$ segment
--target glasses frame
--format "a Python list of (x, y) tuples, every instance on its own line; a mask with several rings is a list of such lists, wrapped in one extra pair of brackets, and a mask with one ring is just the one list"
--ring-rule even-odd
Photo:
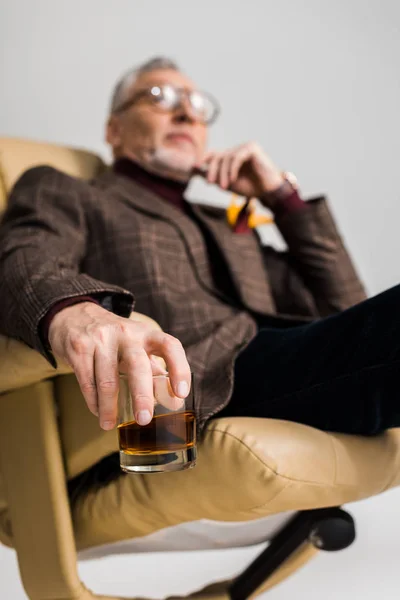
[(178, 105), (171, 109), (163, 109), (155, 104), (154, 107), (163, 112), (172, 112), (182, 105), (182, 98), (184, 94), (188, 98), (191, 92), (196, 91), (206, 97), (214, 107), (214, 112), (211, 118), (207, 120), (200, 120), (207, 125), (212, 125), (218, 117), (221, 111), (220, 105), (214, 96), (207, 92), (200, 90), (190, 90), (169, 84), (161, 84), (157, 85), (153, 85), (150, 87), (136, 92), (132, 97), (121, 104), (117, 109), (113, 110), (113, 114), (118, 114), (126, 111), (144, 97), (155, 98), (151, 91), (155, 87), (163, 88), (167, 85), (179, 93), (179, 101)]

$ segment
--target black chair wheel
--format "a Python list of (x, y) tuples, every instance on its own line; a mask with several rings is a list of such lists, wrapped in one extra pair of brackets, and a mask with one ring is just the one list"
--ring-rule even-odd
[(319, 549), (327, 551), (336, 551), (344, 549), (351, 545), (354, 541), (356, 536), (354, 520), (350, 514), (338, 508), (329, 510), (326, 514), (316, 519), (312, 527), (308, 538), (309, 542)]

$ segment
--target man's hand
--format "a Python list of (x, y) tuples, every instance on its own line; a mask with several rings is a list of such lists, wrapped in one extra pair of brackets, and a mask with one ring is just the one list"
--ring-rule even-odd
[(208, 152), (205, 156), (203, 163), (199, 167), (199, 171), (204, 171), (204, 176), (209, 183), (215, 183), (223, 189), (229, 190), (237, 194), (248, 198), (255, 197), (261, 200), (265, 206), (272, 208), (273, 198), (268, 195), (277, 190), (285, 181), (281, 172), (257, 143), (252, 142), (224, 152)]
[(62, 310), (54, 316), (49, 329), (49, 342), (53, 352), (68, 363), (73, 368), (87, 404), (91, 412), (99, 417), (101, 427), (106, 430), (111, 429), (116, 425), (119, 381), (119, 371), (127, 374), (133, 402), (133, 409), (136, 421), (141, 425), (147, 425), (152, 418), (154, 403), (152, 375), (163, 373), (160, 363), (153, 357), (157, 356), (164, 359), (169, 373), (173, 391), (180, 400), (188, 395), (190, 388), (190, 369), (183, 347), (177, 339), (159, 330), (153, 329), (149, 324), (119, 317), (92, 302), (82, 302)]

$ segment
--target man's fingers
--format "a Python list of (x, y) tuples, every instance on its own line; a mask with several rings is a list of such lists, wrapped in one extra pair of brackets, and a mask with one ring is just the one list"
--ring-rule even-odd
[(150, 360), (153, 376), (158, 375), (163, 375), (167, 374), (166, 364), (163, 358), (154, 355), (150, 355)]
[[(67, 334), (63, 342), (63, 354), (73, 368), (87, 404), (92, 413), (99, 416), (101, 428), (108, 430), (116, 426), (118, 405), (119, 375), (120, 370), (127, 375), (132, 404), (133, 418), (140, 426), (149, 424), (153, 416), (155, 399), (153, 385), (153, 376), (162, 375), (169, 371), (170, 387), (165, 385), (166, 377), (159, 377), (159, 382), (164, 382), (156, 390), (162, 403), (172, 409), (180, 408), (190, 391), (191, 373), (182, 344), (174, 337), (143, 323), (138, 323), (110, 315), (101, 309), (100, 313), (87, 314), (91, 310), (83, 309), (79, 306), (68, 316), (70, 321), (72, 316), (72, 326), (64, 319), (58, 325), (58, 338), (62, 337), (63, 329), (67, 328)], [(87, 334), (88, 325), (92, 326), (95, 316), (95, 327), (90, 327), (90, 335)], [(68, 312), (75, 308), (69, 307)]]
[(217, 176), (219, 168), (220, 159), (220, 155), (216, 154), (210, 159), (209, 166), (207, 174), (207, 181), (210, 183), (215, 183), (217, 179)]
[(238, 178), (240, 170), (244, 162), (248, 159), (250, 155), (250, 151), (247, 147), (243, 147), (235, 153), (232, 160), (230, 164), (230, 169), (229, 176), (231, 183), (234, 183)]
[(154, 408), (153, 379), (152, 368), (149, 357), (141, 345), (123, 346), (120, 351), (121, 366), (128, 377), (129, 388), (131, 393), (133, 413), (136, 422), (140, 425), (147, 425), (152, 419)]
[(170, 378), (165, 376), (155, 376), (153, 379), (153, 386), (155, 399), (157, 403), (170, 410), (175, 411), (184, 407), (185, 401), (184, 399), (177, 396), (175, 394), (170, 383)]
[(95, 378), (93, 350), (91, 353), (86, 353), (82, 355), (72, 357), (68, 359), (73, 369), (84, 398), (89, 409), (95, 416), (99, 416), (97, 391)]
[(227, 154), (223, 156), (220, 166), (219, 181), (220, 186), (224, 189), (227, 189), (231, 181), (230, 178), (230, 165), (234, 157), (230, 154)]
[(100, 425), (103, 429), (108, 430), (116, 427), (119, 381), (117, 347), (110, 346), (105, 350), (96, 347), (94, 358), (94, 369), (99, 411)]
[(176, 410), (182, 407), (184, 400), (176, 396), (169, 382), (169, 378), (166, 377), (167, 373), (165, 360), (160, 357), (151, 354), (150, 360), (153, 376), (153, 391), (156, 402), (171, 410)]
[(180, 398), (186, 398), (190, 391), (191, 377), (190, 367), (186, 357), (186, 354), (182, 345), (176, 338), (161, 331), (152, 331), (146, 336), (145, 345), (145, 349), (148, 354), (155, 354), (162, 357), (166, 363), (168, 372), (170, 376), (170, 381), (174, 394)]
[(216, 151), (211, 150), (205, 153), (201, 162), (202, 165), (204, 166), (208, 166), (208, 165), (211, 160), (217, 153)]

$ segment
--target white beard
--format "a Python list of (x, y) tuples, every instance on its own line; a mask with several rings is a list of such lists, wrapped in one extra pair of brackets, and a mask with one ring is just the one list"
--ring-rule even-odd
[(154, 150), (149, 158), (148, 166), (157, 173), (164, 175), (174, 175), (183, 180), (188, 180), (190, 177), (196, 160), (194, 154), (189, 154), (172, 149), (161, 147)]

